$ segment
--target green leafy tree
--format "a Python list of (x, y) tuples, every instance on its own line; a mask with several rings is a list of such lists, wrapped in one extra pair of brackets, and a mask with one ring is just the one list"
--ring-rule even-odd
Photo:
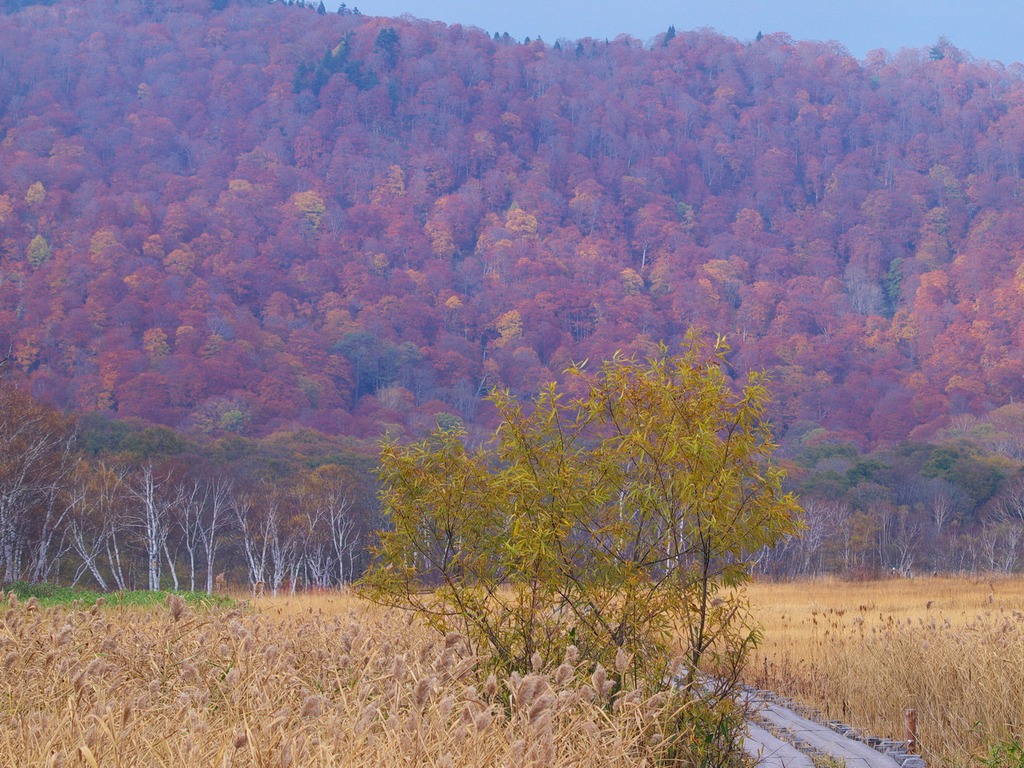
[(49, 260), (51, 256), (51, 247), (43, 236), (37, 234), (30, 243), (27, 249), (27, 259), (32, 266), (37, 267)]
[(407, 446), (386, 442), (380, 462), (381, 500), (391, 528), (381, 535), (376, 563), (362, 582), (371, 597), (383, 603), (413, 608), (439, 631), (459, 631), (503, 672), (529, 670), (540, 659), (557, 659), (572, 644), (590, 661), (616, 670), (616, 684), (662, 689), (674, 674), (690, 689), (713, 678), (729, 686), (756, 634), (749, 622), (741, 586), (750, 576), (750, 554), (798, 530), (796, 501), (781, 490), (782, 472), (769, 461), (774, 445), (764, 415), (768, 396), (763, 373), (753, 373), (737, 391), (723, 371), (727, 348), (721, 339), (708, 349), (691, 333), (680, 354), (643, 361), (616, 356), (593, 375), (572, 367), (567, 389), (581, 394), (571, 396), (552, 383), (528, 407), (501, 391), (490, 397), (501, 418), (493, 441), (480, 450), (468, 450), (460, 427), (440, 428), (429, 439)]

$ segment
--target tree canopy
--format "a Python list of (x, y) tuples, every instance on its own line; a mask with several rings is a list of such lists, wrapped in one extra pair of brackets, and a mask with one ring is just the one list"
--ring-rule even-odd
[(468, 449), (460, 428), (441, 428), (424, 441), (404, 446), (390, 440), (383, 447), (380, 472), (382, 506), (391, 528), (382, 534), (376, 564), (362, 583), (376, 600), (413, 608), (441, 631), (461, 631), (502, 670), (529, 670), (536, 657), (557, 659), (571, 643), (588, 659), (612, 667), (636, 685), (663, 686), (674, 662), (684, 656), (685, 680), (692, 683), (702, 671), (732, 669), (752, 639), (739, 589), (750, 573), (750, 554), (798, 530), (797, 502), (781, 488), (782, 472), (770, 462), (774, 443), (764, 416), (768, 395), (763, 373), (752, 373), (737, 391), (723, 371), (726, 346), (721, 340), (705, 349), (692, 334), (678, 355), (661, 352), (648, 360), (616, 355), (593, 374), (575, 365), (565, 388), (549, 385), (528, 405), (504, 391), (490, 396), (501, 418), (492, 442), (476, 450)]
[[(833, 43), (810, 43), (773, 33), (747, 43), (705, 31), (670, 30), (649, 41), (584, 39), (555, 47), (422, 20), (372, 18), (350, 10), (320, 15), (307, 3), (93, 0), (26, 6), (18, 0), (0, 15), (0, 167), (0, 350), (12, 350), (11, 367), (51, 406), (147, 420), (195, 433), (263, 436), (288, 425), (375, 439), (387, 428), (418, 436), (439, 410), (459, 415), (471, 433), (491, 430), (478, 395), (498, 386), (525, 397), (577, 359), (606, 359), (616, 348), (647, 355), (658, 340), (675, 345), (692, 323), (731, 336), (737, 370), (773, 370), (772, 420), (781, 439), (802, 422), (857, 435), (865, 446), (894, 442), (967, 413), (977, 417), (1024, 398), (1021, 225), (1024, 82), (1019, 69), (978, 61), (949, 45), (855, 59)], [(351, 338), (367, 338), (382, 354), (361, 358)]]

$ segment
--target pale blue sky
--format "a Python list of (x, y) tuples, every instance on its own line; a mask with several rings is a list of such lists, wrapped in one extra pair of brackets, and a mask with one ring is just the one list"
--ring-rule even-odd
[(1013, 0), (868, 0), (841, 3), (827, 0), (592, 0), (358, 0), (347, 0), (349, 7), (356, 6), (366, 15), (397, 16), (407, 13), (417, 17), (479, 27), (489, 32), (507, 32), (518, 39), (540, 36), (550, 44), (560, 38), (611, 38), (625, 32), (646, 42), (672, 24), (679, 30), (710, 27), (745, 42), (758, 33), (785, 32), (800, 40), (838, 40), (858, 59), (877, 47), (895, 51), (903, 47), (926, 47), (945, 35), (954, 45), (979, 57), (1008, 63), (1024, 61), (1024, 2)]

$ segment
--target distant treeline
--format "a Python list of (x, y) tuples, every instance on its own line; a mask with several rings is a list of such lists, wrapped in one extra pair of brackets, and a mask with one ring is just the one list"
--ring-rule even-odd
[[(0, 379), (0, 578), (4, 584), (19, 580), (85, 584), (107, 590), (175, 588), (213, 591), (218, 575), (235, 590), (261, 584), (268, 590), (334, 587), (349, 583), (363, 572), (382, 522), (375, 490), (376, 446), (340, 440), (309, 430), (279, 433), (260, 440), (231, 436), (198, 442), (163, 427), (86, 415), (78, 421), (44, 406)], [(1024, 566), (1023, 405), (996, 414), (1005, 422), (965, 422), (937, 443), (907, 443), (865, 454), (852, 444), (825, 441), (820, 430), (807, 431), (788, 451), (789, 487), (798, 492), (806, 514), (806, 531), (770, 550), (750, 553), (759, 573), (780, 578), (831, 573), (849, 575), (943, 571), (1020, 571)]]
[(343, 586), (358, 576), (367, 563), (367, 547), (379, 525), (372, 470), (374, 461), (364, 448), (306, 430), (255, 441), (235, 437), (198, 444), (161, 427), (112, 421), (100, 416), (88, 416), (77, 422), (42, 405), (0, 380), (0, 576), (2, 583), (52, 581), (93, 586), (106, 590), (167, 588), (212, 591), (216, 583), (241, 590), (262, 583), (267, 590)]

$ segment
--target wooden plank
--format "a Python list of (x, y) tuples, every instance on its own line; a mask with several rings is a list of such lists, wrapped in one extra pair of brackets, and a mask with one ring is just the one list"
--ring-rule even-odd
[(790, 744), (776, 737), (768, 731), (753, 724), (749, 724), (747, 736), (744, 741), (744, 751), (756, 759), (758, 767), (765, 768), (814, 768), (813, 760)]

